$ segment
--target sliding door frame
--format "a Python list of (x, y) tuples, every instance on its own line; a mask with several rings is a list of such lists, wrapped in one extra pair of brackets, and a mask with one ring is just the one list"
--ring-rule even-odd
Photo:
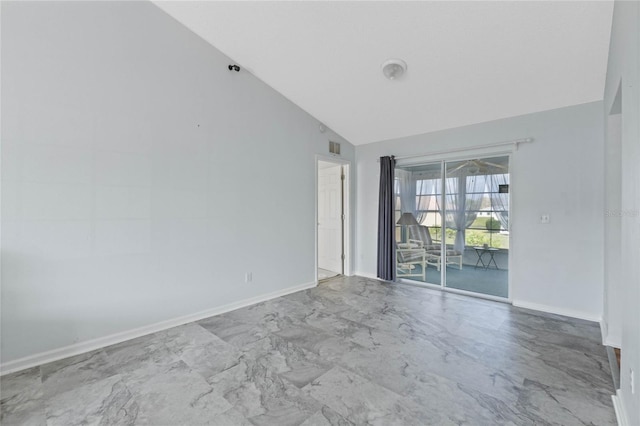
[[(403, 278), (396, 279), (400, 283), (440, 290), (447, 292), (465, 295), (512, 304), (513, 298), (512, 266), (513, 262), (513, 232), (512, 221), (513, 201), (512, 191), (513, 187), (512, 170), (513, 149), (507, 150), (503, 149), (490, 152), (472, 153), (459, 152), (434, 156), (426, 156), (396, 161), (396, 167), (421, 165), (440, 162), (441, 196), (440, 194), (441, 216), (441, 252), (445, 254), (441, 260), (441, 281), (439, 285)], [(458, 289), (446, 286), (446, 267), (447, 263), (446, 252), (446, 223), (445, 216), (446, 184), (446, 163), (456, 161), (479, 160), (501, 156), (508, 157), (509, 171), (509, 223), (508, 227), (509, 235), (507, 298), (490, 295)]]

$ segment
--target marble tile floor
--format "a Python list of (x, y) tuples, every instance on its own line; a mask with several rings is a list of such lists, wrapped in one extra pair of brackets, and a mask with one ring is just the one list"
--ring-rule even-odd
[(359, 277), (337, 277), (314, 288), (77, 356), (1, 377), (1, 425), (65, 425), (88, 424), (113, 425), (383, 425), (615, 425), (615, 416), (610, 397), (614, 392), (606, 350), (601, 344), (598, 324), (528, 311), (504, 304), (405, 285), (391, 284)]

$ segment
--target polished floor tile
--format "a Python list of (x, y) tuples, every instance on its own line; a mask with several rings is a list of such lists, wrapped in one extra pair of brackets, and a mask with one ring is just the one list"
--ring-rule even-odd
[(47, 425), (94, 424), (131, 424), (136, 419), (139, 407), (136, 401), (132, 398), (132, 394), (124, 383), (121, 376), (116, 374), (105, 379), (89, 383), (67, 391), (54, 394), (46, 400)]
[(41, 375), (39, 367), (35, 367), (0, 378), (0, 424), (14, 425), (46, 425), (46, 418), (44, 408), (44, 404)]
[(121, 425), (151, 424), (156, 425), (365, 425), (615, 425), (615, 417), (610, 396), (615, 392), (598, 324), (516, 308), (504, 304), (438, 291), (356, 277), (338, 277), (322, 282), (318, 287), (114, 345), (106, 348), (4, 376), (0, 380), (0, 422), (4, 425), (59, 425), (82, 424)]
[[(395, 393), (346, 369), (339, 367), (335, 367), (328, 372), (312, 382), (303, 389), (312, 397), (333, 409), (342, 416), (357, 424), (402, 425), (421, 424), (427, 419), (420, 419), (420, 413), (417, 405)], [(441, 419), (432, 417), (433, 424), (442, 424)]]

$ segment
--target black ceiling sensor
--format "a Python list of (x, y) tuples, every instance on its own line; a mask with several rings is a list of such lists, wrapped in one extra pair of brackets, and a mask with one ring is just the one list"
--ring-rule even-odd
[(238, 72), (240, 71), (240, 67), (239, 66), (234, 64), (231, 64), (227, 66), (230, 71), (234, 71)]

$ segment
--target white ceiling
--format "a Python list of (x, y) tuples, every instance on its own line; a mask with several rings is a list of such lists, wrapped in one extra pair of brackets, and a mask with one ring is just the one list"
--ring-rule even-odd
[[(297, 105), (356, 145), (428, 132), (599, 100), (603, 97), (613, 6), (613, 1), (456, 2), (348, 1), (331, 2), (317, 1), (287, 2), (155, 1), (157, 5)], [(409, 66), (402, 80), (390, 81), (384, 78), (379, 65), (389, 58), (402, 58)]]

